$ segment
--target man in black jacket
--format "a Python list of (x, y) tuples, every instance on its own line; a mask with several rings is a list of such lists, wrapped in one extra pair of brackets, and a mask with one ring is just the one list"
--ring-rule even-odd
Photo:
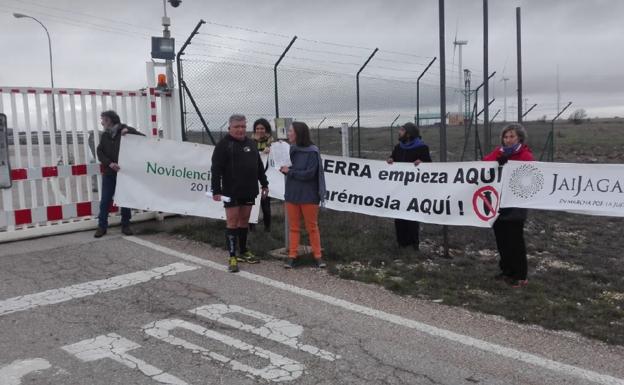
[[(117, 173), (120, 169), (118, 161), (121, 137), (127, 133), (145, 136), (133, 128), (121, 123), (120, 119), (115, 111), (109, 110), (101, 113), (101, 121), (104, 131), (101, 135), (99, 144), (97, 148), (97, 156), (103, 167), (100, 207), (98, 219), (98, 228), (93, 236), (99, 238), (106, 234), (108, 226), (108, 213), (115, 193)], [(129, 208), (121, 208), (122, 226), (122, 233), (126, 235), (134, 235), (129, 226), (131, 216), (131, 212)]]
[(247, 238), (251, 209), (259, 192), (258, 180), (262, 186), (262, 193), (263, 197), (268, 195), (268, 181), (265, 173), (265, 169), (255, 142), (246, 136), (246, 118), (242, 115), (232, 115), (229, 120), (228, 134), (217, 144), (212, 155), (211, 178), (211, 187), (214, 201), (224, 201), (226, 216), (226, 237), (228, 250), (230, 255), (229, 264), (229, 271), (238, 272), (237, 243), (239, 244), (238, 258), (251, 264), (259, 261), (247, 248)]

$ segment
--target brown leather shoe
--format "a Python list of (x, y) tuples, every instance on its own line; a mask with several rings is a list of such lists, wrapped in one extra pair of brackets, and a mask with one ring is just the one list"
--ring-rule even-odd
[(127, 236), (131, 236), (135, 234), (129, 226), (124, 226), (121, 231), (122, 231), (123, 234)]
[(95, 238), (100, 238), (107, 233), (107, 230), (104, 228), (98, 227), (94, 235)]

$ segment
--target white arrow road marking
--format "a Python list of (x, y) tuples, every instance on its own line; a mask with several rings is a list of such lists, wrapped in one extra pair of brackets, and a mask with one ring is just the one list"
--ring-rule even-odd
[[(291, 381), (301, 376), (305, 367), (298, 362), (259, 347), (248, 344), (240, 340), (189, 322), (177, 319), (167, 319), (148, 324), (143, 328), (146, 334), (173, 345), (183, 347), (195, 353), (201, 354), (203, 358), (215, 360), (228, 365), (234, 370), (239, 371), (271, 381), (276, 382)], [(250, 366), (225, 356), (172, 335), (171, 331), (178, 328), (188, 330), (200, 335), (220, 342), (231, 347), (253, 354), (269, 361), (269, 365), (259, 369)]]
[[(199, 307), (189, 311), (192, 313), (237, 329), (257, 335), (285, 345), (311, 354), (329, 361), (333, 361), (340, 358), (340, 356), (313, 346), (304, 344), (298, 341), (297, 337), (303, 334), (303, 327), (285, 320), (281, 320), (266, 314), (234, 305), (217, 304), (213, 304)], [(257, 327), (243, 323), (237, 320), (224, 316), (227, 314), (233, 314), (235, 313), (245, 315), (266, 322), (263, 326)]]
[(93, 295), (112, 291), (139, 284), (184, 272), (195, 270), (201, 267), (180, 263), (174, 263), (169, 265), (155, 268), (150, 270), (145, 270), (117, 276), (106, 279), (82, 283), (62, 288), (49, 290), (41, 292), (12, 298), (0, 301), (0, 316), (27, 310), (41, 306), (56, 304)]

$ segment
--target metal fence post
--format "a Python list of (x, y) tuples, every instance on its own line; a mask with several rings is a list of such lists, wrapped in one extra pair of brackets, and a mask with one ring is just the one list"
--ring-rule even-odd
[(426, 67), (417, 78), (416, 101), (416, 124), (417, 128), (420, 128), (420, 81), (421, 79), (426, 73), (431, 66), (436, 60), (438, 58), (434, 57), (428, 64)]
[(278, 86), (277, 69), (284, 57), (296, 40), (298, 36), (294, 36), (275, 64), (274, 65), (274, 82), (275, 110), (276, 112), (274, 117), (279, 118), (279, 105), (278, 90)]
[(361, 157), (361, 137), (360, 114), (360, 87), (359, 78), (360, 74), (364, 69), (373, 57), (378, 51), (380, 49), (376, 48), (368, 58), (359, 70), (356, 75), (356, 82), (357, 116), (358, 138), (358, 157)]
[(549, 148), (549, 153), (547, 159), (552, 162), (554, 159), (554, 131), (555, 121), (568, 109), (572, 102), (568, 102), (568, 104), (560, 111), (558, 113), (551, 121), (551, 130), (549, 134), (540, 158), (540, 161), (543, 160), (547, 148)]
[(198, 31), (202, 24), (205, 24), (205, 22), (202, 18), (198, 23), (181, 48), (178, 52), (176, 56), (176, 63), (178, 75), (178, 87), (180, 103), (181, 125), (182, 141), (187, 141), (186, 133), (185, 104), (185, 100), (183, 97), (183, 88), (187, 88), (181, 84), (184, 82), (181, 61), (181, 57), (185, 54), (185, 50), (188, 45), (191, 44), (191, 41)]
[[(275, 103), (275, 119), (279, 118), (279, 106), (278, 89), (278, 85), (277, 70), (278, 66), (296, 40), (298, 36), (294, 36), (275, 64), (274, 67), (274, 81)], [(284, 232), (285, 248), (286, 252), (288, 251), (289, 241), (289, 234), (288, 230), (289, 226), (288, 222), (288, 218), (285, 201), (283, 205), (284, 217)], [(284, 177), (284, 182), (286, 182), (286, 177)]]
[(489, 53), (488, 46), (488, 0), (483, 0), (483, 76), (486, 78), (484, 88), (484, 128), (484, 145), (486, 152), (490, 152), (491, 145), (490, 140), (491, 136), (489, 130), (490, 125), (489, 124), (489, 78), (488, 57)]
[(524, 119), (528, 114), (529, 113), (537, 106), (537, 103), (536, 103), (532, 105), (527, 111), (523, 113), (522, 118)]
[[(446, 120), (446, 83), (445, 42), (445, 11), (444, 0), (439, 0), (439, 46), (440, 68), (440, 116), (441, 120), (440, 125), (440, 162), (447, 162), (447, 143)], [(448, 259), (449, 253), (448, 226), (443, 226), (443, 239), (444, 257)]]
[(392, 130), (394, 125), (401, 115), (399, 113), (392, 122), (389, 128), (390, 138), (390, 146), (391, 150), (392, 150), (394, 142), (393, 132)]
[(353, 128), (356, 123), (357, 123), (358, 119), (357, 117), (356, 117), (349, 127), (349, 151), (349, 156), (353, 156), (354, 151), (353, 144), (354, 143), (353, 136)]
[(318, 123), (317, 130), (317, 142), (316, 144), (320, 151), (321, 145), (320, 146), (321, 141), (320, 132), (320, 128), (322, 124), (327, 118), (325, 116), (319, 124)]
[(349, 135), (350, 127), (348, 123), (342, 123), (341, 126), (341, 136), (342, 152), (342, 156), (344, 157), (348, 157), (350, 156)]

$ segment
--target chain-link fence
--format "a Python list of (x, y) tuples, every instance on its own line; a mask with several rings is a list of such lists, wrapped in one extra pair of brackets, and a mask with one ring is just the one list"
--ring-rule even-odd
[[(233, 112), (247, 115), (249, 128), (254, 120), (263, 117), (273, 123), (279, 108), (279, 116), (306, 122), (312, 131), (313, 140), (326, 154), (341, 154), (341, 125), (346, 122), (350, 129), (350, 155), (383, 160), (397, 142), (398, 127), (405, 122), (415, 122), (417, 106), (417, 79), (432, 58), (405, 53), (379, 50), (359, 76), (359, 131), (356, 74), (369, 56), (372, 49), (298, 38), (275, 70), (275, 66), (291, 37), (212, 23), (210, 31), (199, 33), (182, 58), (182, 77), (190, 92), (184, 93), (185, 129), (189, 140), (210, 144), (208, 129), (217, 141), (227, 133), (227, 119)], [(447, 63), (447, 85), (455, 85), (447, 87), (447, 145), (449, 161), (478, 160), (491, 149), (484, 148), (486, 131), (482, 120), (483, 98), (479, 94), (478, 106), (474, 106), (474, 91), (469, 91), (470, 99), (466, 104), (466, 89), (459, 87), (459, 77), (455, 63)], [(540, 105), (531, 112), (531, 122), (526, 123), (530, 145), (537, 160), (547, 161), (559, 159), (554, 147), (569, 128), (566, 114), (553, 126), (550, 120), (555, 114), (556, 105)], [(434, 160), (440, 157), (439, 106), (439, 68), (434, 64), (419, 83), (419, 104), (421, 134), (430, 147)], [(508, 114), (502, 112), (505, 97), (497, 87), (499, 82), (492, 80), (490, 93), (495, 101), (490, 107), (491, 129), (490, 143), (494, 146), (501, 142), (499, 136), (505, 114), (512, 122), (518, 113), (513, 98), (508, 95)], [(468, 116), (472, 115), (469, 123), (464, 124), (459, 113), (464, 106), (469, 106)], [(471, 77), (473, 90), (483, 81), (476, 70)], [(224, 36), (218, 28), (235, 30), (235, 35)], [(192, 95), (196, 107), (189, 101)], [(207, 127), (201, 122), (200, 113)]]
[[(406, 122), (415, 122), (417, 106), (417, 79), (432, 58), (399, 52), (385, 51), (382, 47), (359, 76), (359, 119), (358, 123), (357, 73), (373, 50), (334, 43), (298, 39), (284, 56), (275, 74), (274, 67), (287, 44), (287, 37), (228, 26), (211, 24), (211, 30), (198, 35), (185, 53), (181, 62), (183, 78), (197, 107), (193, 107), (186, 92), (184, 100), (187, 136), (192, 140), (208, 143), (209, 139), (198, 113), (202, 116), (208, 128), (217, 141), (226, 133), (228, 117), (234, 112), (246, 114), (250, 126), (255, 119), (263, 117), (273, 122), (279, 108), (279, 117), (287, 117), (306, 122), (313, 132), (313, 139), (324, 153), (341, 154), (341, 124), (348, 123), (351, 155), (372, 158), (385, 157), (397, 141), (398, 132), (397, 127)], [(434, 66), (423, 78), (419, 85), (421, 126), (425, 128), (440, 120), (438, 74)], [(220, 28), (236, 29), (237, 35), (227, 36), (217, 33)], [(449, 84), (457, 84), (456, 71), (448, 71)], [(457, 98), (458, 90), (453, 87), (447, 87), (448, 98)], [(432, 140), (438, 141), (437, 136), (432, 136)]]

